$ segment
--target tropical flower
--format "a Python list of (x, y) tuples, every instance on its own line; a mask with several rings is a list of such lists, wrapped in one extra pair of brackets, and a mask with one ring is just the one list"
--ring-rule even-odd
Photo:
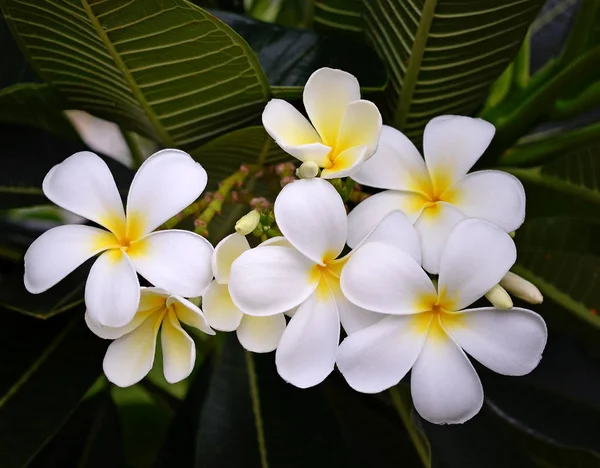
[(365, 393), (380, 392), (398, 383), (411, 370), (411, 390), (415, 407), (422, 417), (434, 423), (461, 423), (473, 417), (482, 407), (483, 392), (480, 380), (463, 350), (485, 366), (498, 373), (515, 376), (527, 374), (538, 365), (547, 339), (546, 325), (540, 316), (530, 310), (518, 308), (503, 310), (487, 307), (470, 309), (466, 308), (481, 297), (502, 279), (516, 259), (516, 249), (509, 235), (493, 224), (475, 218), (459, 222), (450, 235), (441, 257), (437, 287), (415, 261), (397, 248), (379, 243), (370, 243), (361, 248), (348, 262), (341, 275), (341, 287), (347, 298), (358, 306), (389, 315), (373, 325), (350, 335), (340, 345), (337, 355), (337, 365), (352, 388)]
[(216, 334), (209, 326), (201, 310), (188, 300), (180, 296), (172, 295), (160, 288), (140, 288), (140, 302), (134, 317), (127, 325), (120, 327), (107, 327), (99, 325), (86, 311), (85, 318), (89, 328), (101, 338), (114, 340), (108, 347), (103, 363), (103, 368), (108, 380), (121, 387), (133, 385), (143, 379), (151, 369), (154, 361), (157, 336), (160, 328), (163, 359), (163, 368), (165, 379), (170, 383), (176, 383), (189, 376), (194, 367), (196, 352), (194, 341), (182, 327), (180, 322), (210, 335)]
[(458, 116), (442, 116), (433, 119), (426, 126), (423, 139), (424, 160), (409, 139), (392, 127), (384, 126), (378, 149), (373, 157), (352, 174), (352, 178), (362, 184), (387, 190), (370, 197), (358, 205), (349, 215), (349, 227), (348, 244), (352, 247), (358, 244), (371, 229), (391, 210), (402, 209), (415, 224), (422, 246), (424, 268), (431, 273), (438, 273), (441, 252), (446, 239), (454, 226), (465, 217), (479, 218), (494, 223), (507, 232), (515, 231), (525, 219), (525, 195), (523, 187), (518, 179), (504, 171), (487, 170), (466, 174), (483, 153), (493, 138), (495, 130), (492, 124), (480, 119)]
[[(244, 348), (250, 351), (261, 353), (269, 352), (275, 350), (286, 327), (286, 321), (283, 313), (261, 317), (252, 316), (244, 314), (233, 302), (230, 295), (228, 285), (232, 263), (243, 253), (251, 249), (246, 238), (236, 232), (226, 237), (217, 244), (212, 259), (212, 265), (215, 278), (210, 284), (203, 295), (203, 307), (208, 323), (214, 328), (221, 331), (236, 331), (238, 339)], [(266, 242), (273, 244), (282, 238), (276, 238)]]
[(312, 161), (323, 169), (320, 177), (327, 178), (345, 177), (350, 174), (358, 165), (372, 156), (377, 146), (382, 124), (381, 116), (378, 109), (372, 102), (360, 99), (360, 88), (357, 79), (352, 75), (344, 71), (327, 68), (321, 68), (313, 73), (306, 83), (303, 94), (303, 100), (310, 122), (292, 105), (280, 99), (273, 99), (267, 104), (262, 117), (264, 127), (269, 134), (283, 150), (303, 162)]
[[(298, 307), (281, 337), (276, 353), (276, 363), (279, 374), (287, 381), (301, 388), (313, 386), (325, 379), (334, 368), (336, 350), (339, 344), (340, 322), (348, 332), (367, 326), (382, 317), (351, 304), (342, 294), (339, 284), (340, 274), (350, 255), (338, 258), (344, 247), (347, 233), (346, 214), (343, 201), (332, 185), (321, 179), (302, 179), (285, 186), (277, 198), (274, 207), (276, 222), (286, 239), (243, 252), (232, 264), (229, 279), (229, 291), (234, 304), (250, 316), (271, 316)], [(416, 233), (410, 223), (400, 211), (389, 215), (368, 238), (367, 242), (389, 238), (411, 255), (416, 261), (420, 261), (420, 250)]]
[(89, 258), (101, 253), (91, 268), (85, 287), (85, 301), (88, 312), (94, 321), (102, 325), (119, 327), (128, 323), (134, 316), (139, 303), (140, 286), (136, 271), (153, 284), (185, 297), (200, 296), (212, 278), (210, 263), (213, 247), (204, 238), (189, 231), (175, 230), (151, 232), (162, 223), (185, 208), (199, 196), (207, 183), (206, 171), (187, 154), (179, 150), (167, 149), (156, 153), (144, 162), (133, 179), (127, 200), (126, 215), (116, 185), (108, 167), (101, 158), (90, 152), (77, 153), (51, 169), (43, 181), (43, 193), (54, 203), (102, 226), (109, 231), (86, 225), (65, 225), (54, 228), (44, 233), (32, 243), (25, 255), (25, 286), (30, 293), (41, 293), (57, 283)]

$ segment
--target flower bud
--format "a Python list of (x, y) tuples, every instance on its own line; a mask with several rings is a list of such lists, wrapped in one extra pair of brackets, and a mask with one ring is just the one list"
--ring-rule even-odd
[(247, 235), (251, 233), (255, 230), (258, 225), (260, 221), (260, 214), (257, 210), (252, 210), (236, 222), (235, 227), (236, 232), (242, 235)]
[(518, 275), (511, 272), (508, 272), (506, 276), (500, 281), (500, 285), (504, 288), (511, 294), (531, 304), (539, 304), (543, 302), (543, 295), (535, 285)]
[(495, 285), (485, 296), (493, 306), (499, 309), (508, 309), (512, 308), (513, 304), (512, 300), (507, 292), (503, 287), (499, 285)]
[(313, 161), (307, 161), (302, 163), (298, 169), (296, 169), (296, 176), (301, 179), (308, 179), (316, 177), (319, 171), (319, 166)]

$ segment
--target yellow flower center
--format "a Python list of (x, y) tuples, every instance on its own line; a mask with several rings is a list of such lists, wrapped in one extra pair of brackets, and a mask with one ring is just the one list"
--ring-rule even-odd
[(134, 214), (127, 217), (125, 222), (118, 216), (107, 216), (105, 219), (101, 220), (101, 224), (111, 230), (100, 235), (95, 243), (94, 247), (98, 249), (118, 249), (127, 253), (130, 257), (136, 255), (142, 255), (146, 249), (147, 243), (142, 238), (144, 231), (144, 227), (142, 219), (139, 215)]
[(323, 259), (324, 266), (322, 265), (315, 265), (311, 273), (311, 277), (312, 281), (319, 282), (316, 291), (318, 299), (326, 300), (330, 297), (330, 293), (332, 293), (340, 288), (339, 284), (341, 271), (348, 259), (348, 257), (342, 257), (344, 258), (330, 260), (326, 258)]
[(438, 295), (428, 296), (430, 295), (424, 295), (418, 300), (416, 305), (419, 310), (424, 310), (426, 311), (415, 314), (412, 319), (412, 326), (417, 333), (427, 333), (429, 339), (445, 339), (447, 335), (442, 327), (442, 323), (449, 326), (460, 326), (463, 318), (462, 314), (457, 314), (453, 312), (453, 301), (448, 298), (442, 290)]

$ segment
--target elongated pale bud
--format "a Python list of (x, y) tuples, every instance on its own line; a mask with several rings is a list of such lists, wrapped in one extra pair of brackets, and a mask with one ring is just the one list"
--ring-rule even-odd
[(499, 309), (508, 309), (512, 308), (513, 304), (512, 300), (507, 292), (503, 287), (499, 285), (495, 285), (485, 296), (493, 306)]
[(248, 235), (254, 231), (258, 225), (260, 221), (260, 214), (257, 210), (252, 210), (241, 218), (236, 222), (235, 227), (236, 232), (244, 236)]
[(498, 283), (512, 295), (532, 304), (539, 304), (543, 302), (543, 295), (536, 286), (527, 280), (509, 271), (506, 276)]
[(307, 161), (302, 163), (300, 167), (296, 171), (296, 176), (301, 179), (309, 179), (313, 178), (317, 176), (319, 170), (319, 166), (315, 162), (311, 161)]

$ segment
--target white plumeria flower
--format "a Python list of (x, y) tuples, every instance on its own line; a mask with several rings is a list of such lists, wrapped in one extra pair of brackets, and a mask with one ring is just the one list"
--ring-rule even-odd
[(105, 326), (123, 326), (133, 318), (139, 303), (140, 286), (136, 271), (153, 284), (185, 297), (201, 296), (213, 276), (210, 264), (213, 248), (207, 240), (192, 232), (180, 230), (151, 231), (196, 200), (206, 186), (207, 178), (206, 171), (187, 154), (179, 150), (167, 149), (156, 153), (145, 161), (134, 177), (128, 196), (126, 215), (116, 185), (108, 167), (101, 158), (90, 152), (77, 153), (51, 169), (43, 181), (43, 193), (57, 205), (105, 227), (109, 231), (85, 225), (65, 225), (50, 229), (32, 243), (25, 255), (25, 286), (30, 293), (40, 293), (52, 287), (89, 258), (101, 253), (91, 268), (85, 287), (85, 301), (88, 312), (94, 321)]
[[(276, 349), (286, 326), (286, 321), (283, 313), (262, 317), (251, 316), (243, 313), (233, 302), (230, 295), (228, 285), (232, 263), (243, 253), (251, 249), (246, 237), (237, 233), (234, 233), (226, 237), (218, 243), (213, 254), (212, 265), (215, 278), (208, 287), (203, 296), (203, 307), (208, 323), (214, 328), (221, 331), (236, 331), (238, 339), (244, 348), (250, 351), (260, 353), (270, 352)], [(273, 244), (272, 240), (268, 243)]]
[[(347, 221), (343, 201), (332, 185), (321, 179), (302, 179), (286, 185), (276, 199), (274, 208), (276, 221), (285, 238), (242, 253), (232, 264), (229, 279), (229, 292), (235, 305), (249, 315), (260, 316), (275, 315), (298, 307), (284, 332), (276, 352), (276, 363), (279, 374), (287, 381), (298, 387), (304, 388), (316, 385), (325, 379), (334, 368), (336, 350), (339, 344), (340, 322), (349, 333), (374, 323), (382, 317), (351, 304), (342, 294), (339, 283), (340, 273), (350, 255), (337, 259), (346, 243)], [(398, 211), (389, 215), (368, 237), (367, 242), (392, 239), (395, 245), (401, 246), (416, 262), (420, 261), (420, 249), (416, 232), (404, 214)]]
[(392, 127), (384, 126), (377, 152), (371, 159), (352, 174), (352, 178), (362, 184), (387, 190), (370, 197), (358, 205), (349, 215), (349, 227), (348, 244), (352, 247), (358, 244), (371, 229), (390, 211), (400, 209), (414, 222), (419, 235), (423, 251), (423, 266), (431, 273), (438, 273), (440, 255), (446, 239), (454, 226), (465, 217), (479, 218), (494, 223), (507, 232), (515, 231), (523, 222), (525, 215), (525, 194), (521, 182), (515, 177), (505, 172), (488, 170), (466, 174), (481, 156), (493, 138), (495, 131), (494, 126), (484, 120), (459, 116), (442, 116), (433, 119), (426, 126), (423, 139), (424, 160), (409, 139)]
[(370, 243), (361, 248), (348, 262), (342, 273), (341, 286), (348, 299), (358, 305), (383, 314), (390, 314), (375, 324), (348, 336), (340, 345), (337, 356), (338, 367), (352, 388), (365, 393), (377, 393), (397, 384), (411, 370), (411, 389), (414, 405), (421, 416), (434, 423), (461, 423), (473, 417), (482, 407), (483, 392), (480, 380), (463, 350), (485, 366), (498, 373), (515, 376), (527, 374), (537, 366), (546, 343), (547, 331), (545, 323), (539, 315), (527, 309), (498, 310), (492, 307), (465, 309), (499, 282), (516, 260), (516, 249), (510, 236), (491, 223), (475, 219), (468, 219), (460, 222), (451, 233), (442, 254), (437, 288), (421, 267), (399, 249), (379, 243)]
[(165, 379), (170, 383), (176, 383), (188, 377), (193, 370), (196, 354), (195, 342), (182, 327), (180, 322), (210, 335), (216, 334), (208, 324), (201, 310), (188, 300), (180, 296), (172, 295), (160, 288), (140, 288), (140, 303), (134, 317), (127, 325), (120, 327), (107, 327), (99, 325), (87, 312), (85, 318), (89, 328), (101, 338), (114, 340), (108, 348), (103, 363), (103, 369), (109, 381), (121, 387), (131, 386), (144, 378), (152, 368), (154, 362), (157, 336), (160, 328), (163, 359), (163, 368)]
[(310, 122), (292, 105), (280, 99), (273, 99), (267, 104), (262, 117), (264, 127), (269, 134), (283, 150), (303, 162), (312, 161), (323, 169), (320, 177), (327, 178), (346, 177), (361, 163), (372, 156), (377, 146), (382, 124), (382, 119), (378, 109), (372, 102), (360, 99), (360, 87), (357, 79), (349, 73), (339, 70), (322, 67), (310, 76), (304, 88), (303, 100)]

